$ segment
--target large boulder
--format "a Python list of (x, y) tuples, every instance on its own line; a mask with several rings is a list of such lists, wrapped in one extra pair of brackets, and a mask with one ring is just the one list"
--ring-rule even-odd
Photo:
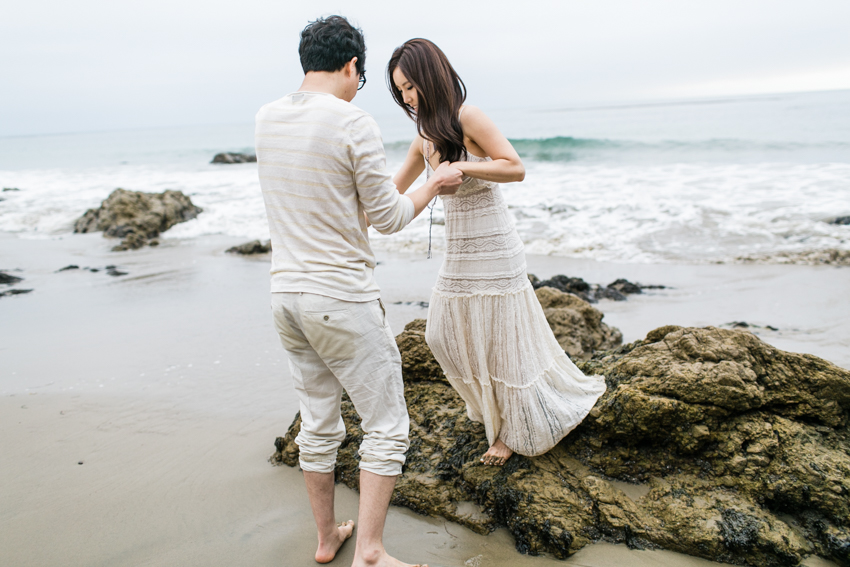
[[(582, 365), (584, 372), (605, 375), (608, 389), (582, 424), (550, 452), (532, 459), (515, 454), (504, 467), (485, 467), (478, 459), (487, 447), (483, 426), (468, 420), (463, 402), (446, 382), (438, 378), (426, 352), (421, 322), (413, 322), (397, 339), (405, 364), (403, 370), (411, 423), (411, 447), (392, 502), (420, 513), (448, 518), (482, 534), (504, 526), (513, 534), (519, 552), (534, 554), (546, 552), (562, 559), (594, 540), (623, 542), (634, 548), (660, 547), (715, 560), (758, 566), (797, 565), (811, 553), (850, 566), (850, 372), (814, 356), (782, 352), (745, 331), (704, 328), (661, 327), (649, 333), (645, 339), (599, 355)], [(340, 448), (336, 479), (355, 489), (358, 484), (358, 448), (363, 435), (354, 407), (346, 397), (342, 407), (348, 435)], [(298, 415), (286, 435), (278, 439), (272, 461), (297, 466), (298, 449), (293, 440), (301, 425)]]
[(565, 293), (551, 287), (538, 287), (535, 292), (548, 322), (561, 346), (573, 360), (587, 360), (596, 350), (609, 350), (622, 344), (622, 334), (617, 328), (611, 327), (602, 322), (604, 314), (579, 297), (570, 293)]
[(122, 243), (112, 249), (117, 251), (140, 248), (146, 244), (156, 244), (155, 238), (176, 224), (196, 218), (202, 212), (202, 208), (193, 205), (190, 198), (179, 191), (167, 190), (162, 193), (148, 193), (118, 188), (114, 190), (98, 209), (89, 209), (75, 224), (74, 233), (83, 233), (103, 231), (105, 236), (123, 238)]

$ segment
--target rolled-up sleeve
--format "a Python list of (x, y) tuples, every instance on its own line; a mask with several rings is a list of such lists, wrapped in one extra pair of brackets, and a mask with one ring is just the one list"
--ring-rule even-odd
[(350, 152), (356, 188), (359, 200), (372, 225), (382, 234), (389, 234), (402, 230), (414, 217), (415, 209), (412, 199), (398, 192), (386, 167), (386, 157), (379, 129), (373, 118), (367, 115), (355, 120), (350, 135), (351, 141)]

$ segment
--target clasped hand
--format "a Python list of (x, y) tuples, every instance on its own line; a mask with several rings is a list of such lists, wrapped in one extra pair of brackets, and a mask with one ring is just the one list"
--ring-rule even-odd
[(463, 180), (463, 174), (458, 168), (454, 167), (448, 162), (442, 162), (436, 169), (432, 177), (438, 190), (438, 195), (451, 195), (457, 192)]

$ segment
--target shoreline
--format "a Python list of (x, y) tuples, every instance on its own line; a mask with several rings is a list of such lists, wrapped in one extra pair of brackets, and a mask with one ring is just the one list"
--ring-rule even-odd
[[(0, 428), (8, 442), (1, 470), (3, 501), (1, 547), (14, 564), (279, 564), (282, 558), (299, 557), (288, 565), (311, 564), (315, 533), (299, 470), (268, 465), (275, 437), (285, 432), (297, 410), (284, 355), (268, 317), (268, 258), (238, 257), (223, 252), (241, 239), (214, 237), (183, 240), (163, 238), (160, 247), (115, 254), (101, 234), (70, 236), (53, 240), (26, 240), (0, 232), (3, 269), (22, 268), (20, 286), (36, 290), (28, 295), (0, 298), (0, 348), (5, 362), (0, 383)], [(616, 264), (529, 255), (529, 271), (544, 279), (561, 272), (603, 285), (619, 277), (673, 288), (595, 305), (605, 313), (605, 323), (622, 329), (626, 343), (663, 324), (716, 325), (740, 320), (780, 328), (759, 336), (783, 350), (810, 352), (846, 368), (850, 366), (850, 307), (842, 300), (850, 282), (850, 270), (831, 267), (764, 265), (715, 266)], [(717, 563), (665, 551), (636, 551), (603, 542), (585, 548), (565, 561), (519, 555), (505, 529), (484, 537), (451, 523), (392, 507), (387, 521), (387, 548), (404, 560), (440, 565), (518, 566), (713, 565)], [(427, 311), (416, 303), (427, 300), (441, 260), (379, 252), (378, 278), (394, 334)], [(356, 493), (337, 485), (339, 520), (356, 517)], [(347, 544), (332, 565), (347, 565), (355, 546)], [(101, 270), (56, 272), (71, 263)], [(102, 268), (115, 264), (126, 276), (108, 276)], [(832, 563), (811, 557), (804, 565), (821, 566)]]

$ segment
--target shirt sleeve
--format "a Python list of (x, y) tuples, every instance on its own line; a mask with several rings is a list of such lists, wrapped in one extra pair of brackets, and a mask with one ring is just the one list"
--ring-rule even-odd
[(355, 185), (359, 200), (372, 225), (382, 234), (389, 234), (402, 230), (414, 217), (415, 209), (412, 199), (398, 192), (386, 167), (386, 156), (378, 126), (371, 116), (365, 115), (354, 121), (350, 134), (351, 144), (350, 149)]

